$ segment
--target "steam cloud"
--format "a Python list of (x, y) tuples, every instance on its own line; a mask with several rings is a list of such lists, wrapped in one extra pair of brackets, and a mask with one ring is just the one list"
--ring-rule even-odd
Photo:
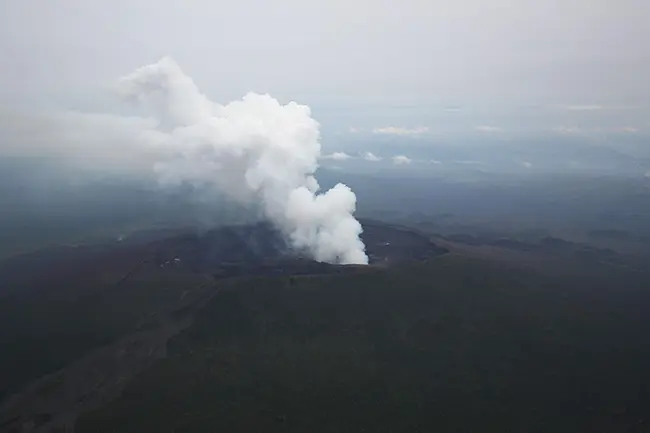
[(360, 235), (362, 228), (353, 215), (356, 205), (356, 196), (350, 188), (340, 183), (324, 193), (319, 193), (319, 186), (313, 175), (318, 166), (317, 161), (320, 155), (319, 125), (311, 116), (309, 107), (292, 102), (282, 105), (270, 96), (250, 93), (239, 100), (222, 105), (210, 101), (171, 58), (164, 58), (157, 63), (142, 67), (119, 81), (117, 89), (123, 98), (143, 104), (152, 110), (157, 122), (156, 127), (143, 130), (138, 135), (138, 143), (164, 157), (154, 165), (162, 181), (172, 183), (186, 182), (215, 188), (243, 203), (260, 202), (265, 216), (277, 225), (295, 249), (308, 251), (317, 261), (346, 264), (366, 264), (368, 260)]

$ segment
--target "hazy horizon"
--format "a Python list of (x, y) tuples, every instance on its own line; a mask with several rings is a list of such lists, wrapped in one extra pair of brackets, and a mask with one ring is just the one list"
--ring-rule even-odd
[[(224, 105), (250, 92), (267, 93), (284, 104), (293, 101), (309, 106), (320, 126), (324, 154), (343, 153), (353, 156), (372, 154), (387, 161), (397, 157), (401, 168), (414, 167), (398, 157), (459, 166), (471, 161), (509, 171), (509, 165), (548, 170), (598, 170), (636, 176), (650, 173), (650, 88), (650, 47), (642, 42), (649, 38), (650, 3), (640, 1), (576, 0), (571, 2), (500, 0), (487, 3), (477, 0), (425, 2), (414, 0), (402, 2), (332, 1), (311, 3), (289, 0), (269, 4), (253, 0), (235, 3), (198, 1), (183, 3), (143, 0), (96, 5), (74, 0), (43, 4), (31, 0), (0, 3), (0, 56), (8, 60), (0, 73), (0, 156), (39, 154), (40, 148), (66, 146), (81, 135), (69, 129), (88, 120), (88, 115), (134, 116), (143, 114), (120, 102), (114, 92), (116, 80), (128, 72), (166, 56), (172, 57), (208, 98)], [(91, 148), (96, 135), (105, 135), (107, 117), (101, 133), (86, 125), (83, 146)], [(112, 132), (117, 143), (125, 137)]]

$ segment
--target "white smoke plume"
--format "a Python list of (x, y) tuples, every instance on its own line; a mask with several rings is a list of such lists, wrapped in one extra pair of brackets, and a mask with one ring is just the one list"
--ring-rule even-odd
[(156, 127), (142, 130), (137, 139), (139, 144), (159, 155), (165, 155), (154, 166), (163, 182), (175, 183), (186, 182), (215, 188), (244, 203), (260, 202), (266, 217), (282, 231), (294, 248), (307, 251), (318, 261), (346, 264), (366, 264), (368, 260), (360, 235), (362, 228), (353, 215), (356, 205), (356, 196), (348, 186), (339, 183), (328, 191), (319, 193), (319, 185), (314, 177), (321, 151), (319, 125), (311, 116), (309, 107), (292, 102), (282, 105), (270, 96), (250, 93), (239, 100), (222, 105), (210, 101), (171, 58), (164, 58), (157, 63), (142, 67), (119, 81), (117, 89), (122, 97), (143, 104), (151, 110), (157, 121)]

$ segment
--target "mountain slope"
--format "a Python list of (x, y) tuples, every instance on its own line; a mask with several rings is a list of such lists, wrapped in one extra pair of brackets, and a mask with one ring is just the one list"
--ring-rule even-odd
[(455, 431), (512, 432), (639, 431), (648, 428), (647, 419), (650, 349), (642, 341), (639, 329), (650, 329), (645, 281), (617, 276), (563, 280), (452, 254), (421, 263), (347, 275), (240, 279), (222, 288), (189, 329), (172, 340), (167, 357), (139, 376), (117, 401), (84, 416), (77, 423), (77, 432), (208, 431), (322, 432)]

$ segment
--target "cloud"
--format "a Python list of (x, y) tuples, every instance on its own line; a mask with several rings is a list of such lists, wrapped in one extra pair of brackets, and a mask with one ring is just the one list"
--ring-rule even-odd
[(351, 134), (356, 134), (362, 132), (362, 129), (360, 128), (355, 127), (351, 127), (350, 126), (349, 131)]
[(648, 171), (646, 171), (644, 175), (644, 177), (649, 178), (650, 178), (650, 170)]
[(404, 155), (397, 155), (392, 157), (392, 160), (395, 165), (406, 165), (411, 163), (412, 161), (410, 158)]
[(442, 164), (442, 162), (438, 160), (432, 159), (428, 161), (429, 164), (433, 164), (438, 165)]
[(323, 159), (329, 159), (338, 161), (342, 161), (347, 160), (353, 158), (352, 156), (344, 152), (334, 152), (334, 153), (327, 155), (322, 156)]
[(564, 105), (559, 107), (559, 109), (569, 111), (582, 111), (586, 112), (603, 111), (607, 110), (608, 111), (633, 110), (637, 110), (643, 107), (632, 105), (625, 105), (617, 106), (613, 105), (587, 104), (575, 104), (571, 105)]
[(371, 162), (378, 162), (382, 160), (382, 158), (377, 156), (371, 152), (365, 152), (362, 157), (363, 157), (364, 160)]
[(638, 128), (631, 126), (608, 128), (583, 128), (576, 126), (558, 126), (551, 128), (551, 131), (561, 135), (582, 135), (586, 136), (589, 135), (596, 139), (604, 134), (634, 134), (639, 132)]
[(400, 127), (388, 126), (386, 127), (375, 128), (371, 131), (375, 134), (395, 135), (408, 136), (413, 136), (425, 134), (429, 132), (429, 128), (424, 126), (420, 126), (412, 129)]
[(162, 137), (156, 130), (157, 120), (152, 118), (133, 117), (71, 111), (55, 111), (51, 110), (26, 112), (7, 108), (0, 108), (0, 155), (9, 156), (45, 157), (56, 163), (64, 165), (73, 165), (88, 170), (95, 170), (126, 175), (141, 175), (153, 166), (156, 161), (170, 157), (171, 153), (170, 149), (156, 144)]
[(527, 161), (524, 161), (520, 164), (524, 167), (529, 169), (533, 167), (533, 164), (531, 162)]
[(480, 165), (485, 164), (481, 161), (473, 160), (455, 160), (454, 163), (464, 165)]
[(504, 131), (501, 127), (486, 125), (480, 125), (475, 127), (476, 130), (480, 132), (487, 133), (499, 133)]
[(578, 135), (583, 133), (584, 132), (580, 127), (574, 126), (557, 126), (550, 129), (554, 132), (561, 135)]
[(593, 104), (595, 105), (569, 105), (561, 107), (562, 109), (572, 111), (598, 111), (603, 110), (607, 107), (601, 105), (597, 105)]

